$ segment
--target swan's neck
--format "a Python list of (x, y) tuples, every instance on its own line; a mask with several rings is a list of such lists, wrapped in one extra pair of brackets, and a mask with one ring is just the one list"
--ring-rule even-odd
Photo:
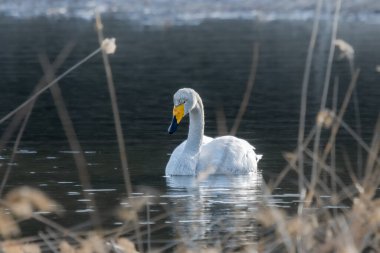
[(202, 142), (204, 131), (204, 116), (203, 105), (201, 100), (199, 96), (197, 96), (197, 101), (196, 105), (189, 113), (190, 122), (189, 127), (189, 131), (187, 141), (184, 150), (184, 154), (188, 154), (193, 156), (198, 154), (199, 153)]

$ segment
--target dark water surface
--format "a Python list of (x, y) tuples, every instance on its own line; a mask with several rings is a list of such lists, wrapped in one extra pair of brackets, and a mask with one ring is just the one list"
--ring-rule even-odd
[[(311, 26), (310, 22), (281, 22), (255, 23), (248, 21), (210, 21), (197, 26), (179, 26), (163, 28), (145, 27), (118, 20), (105, 20), (105, 35), (117, 38), (117, 53), (110, 57), (125, 137), (131, 176), (136, 196), (153, 195), (150, 218), (169, 210), (177, 210), (164, 218), (151, 224), (152, 228), (158, 224), (177, 224), (177, 231), (167, 228), (155, 233), (153, 239), (167, 240), (178, 236), (212, 242), (225, 242), (230, 240), (225, 234), (238, 234), (239, 240), (252, 241), (257, 235), (257, 227), (249, 218), (263, 197), (261, 179), (274, 179), (286, 164), (281, 154), (296, 147), (301, 86)], [(206, 121), (205, 134), (211, 136), (217, 136), (216, 111), (223, 106), (227, 121), (227, 126), (231, 127), (243, 96), (251, 65), (253, 45), (256, 41), (260, 46), (260, 59), (253, 93), (237, 135), (249, 141), (264, 157), (259, 165), (260, 177), (213, 178), (194, 188), (190, 178), (168, 179), (163, 177), (168, 155), (186, 136), (188, 119), (184, 120), (176, 134), (171, 136), (166, 133), (170, 122), (173, 92), (182, 87), (192, 87), (198, 91), (204, 101)], [(87, 159), (94, 194), (106, 224), (110, 226), (120, 224), (113, 217), (113, 212), (125, 195), (125, 188), (121, 171), (110, 103), (101, 56), (97, 55), (60, 82), (64, 98)], [(1, 44), (0, 51), (0, 105), (0, 116), (5, 115), (26, 99), (42, 75), (37, 55), (46, 52), (52, 61), (68, 41), (75, 40), (76, 47), (58, 73), (62, 72), (97, 48), (97, 39), (93, 23), (81, 20), (65, 19), (52, 20), (41, 18), (22, 20), (0, 17)], [(46, 92), (39, 98), (27, 127), (6, 188), (27, 184), (41, 188), (63, 205), (67, 211), (62, 222), (69, 227), (88, 220), (88, 212), (73, 159), (50, 93)], [(357, 91), (361, 113), (362, 137), (369, 143), (380, 108), (380, 74), (374, 70), (380, 63), (379, 26), (353, 23), (342, 23), (337, 36), (346, 40), (355, 47), (356, 65), (361, 68)], [(312, 126), (319, 106), (330, 40), (328, 24), (322, 24), (320, 37), (317, 42), (308, 96), (307, 130)], [(271, 198), (274, 206), (295, 207), (297, 198), (296, 176), (290, 175)], [(346, 61), (334, 61), (332, 78), (339, 76), (339, 105), (349, 84), (349, 67)], [(338, 145), (355, 157), (356, 145), (343, 130)], [(1, 156), (3, 175), (12, 147), (12, 142)], [(351, 103), (344, 120), (355, 127), (353, 107)], [(137, 186), (144, 186), (155, 190), (147, 194), (145, 189)], [(147, 217), (145, 213), (141, 219), (146, 227)]]

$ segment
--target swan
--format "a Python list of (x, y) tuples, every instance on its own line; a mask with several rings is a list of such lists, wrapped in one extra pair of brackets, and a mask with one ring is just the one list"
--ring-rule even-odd
[(263, 156), (255, 153), (255, 148), (245, 140), (237, 138), (233, 136), (225, 136), (213, 138), (204, 135), (204, 112), (202, 100), (197, 92), (189, 88), (182, 88), (177, 91), (173, 97), (174, 106), (173, 111), (173, 118), (168, 130), (169, 134), (173, 134), (176, 130), (183, 117), (189, 114), (190, 122), (189, 127), (188, 138), (179, 145), (175, 149), (171, 155), (165, 170), (166, 176), (183, 175), (196, 175), (202, 172), (208, 172), (211, 174), (251, 174), (257, 172), (257, 163)]

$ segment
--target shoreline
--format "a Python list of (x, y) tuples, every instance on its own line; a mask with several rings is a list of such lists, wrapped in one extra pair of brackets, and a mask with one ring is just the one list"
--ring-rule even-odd
[[(51, 19), (73, 19), (93, 20), (96, 8), (105, 18), (111, 17), (115, 19), (130, 21), (139, 25), (154, 26), (167, 26), (198, 25), (210, 20), (212, 21), (245, 20), (249, 20), (257, 22), (288, 21), (311, 21), (314, 17), (315, 1), (308, 1), (300, 3), (296, 1), (286, 1), (270, 4), (266, 1), (260, 0), (252, 0), (237, 2), (233, 4), (223, 1), (218, 4), (211, 1), (196, 1), (191, 4), (181, 3), (181, 0), (175, 0), (171, 6), (166, 0), (156, 1), (151, 1), (147, 4), (135, 2), (128, 5), (117, 1), (113, 3), (105, 3), (94, 6), (89, 0), (79, 3), (70, 3), (70, 1), (58, 1), (54, 3), (44, 2), (37, 4), (32, 2), (19, 5), (14, 4), (12, 0), (6, 0), (0, 8), (0, 17), (7, 17), (21, 20), (25, 20), (43, 17)], [(362, 22), (368, 24), (380, 24), (380, 5), (370, 0), (366, 0), (359, 5), (352, 2), (348, 2), (343, 4), (340, 15), (340, 22)], [(330, 3), (324, 3), (322, 9), (321, 20), (330, 21), (333, 17), (334, 4)]]

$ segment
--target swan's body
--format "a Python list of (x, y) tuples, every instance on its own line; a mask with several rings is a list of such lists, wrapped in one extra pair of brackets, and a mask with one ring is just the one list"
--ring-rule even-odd
[[(184, 88), (177, 91), (174, 96), (174, 103), (175, 107), (173, 111), (174, 116), (172, 124), (169, 129), (169, 133), (173, 133), (184, 115), (189, 114), (190, 120), (188, 139), (180, 144), (173, 152), (166, 167), (166, 175), (195, 175), (201, 172), (208, 172), (214, 174), (249, 174), (257, 172), (257, 162), (261, 159), (262, 155), (257, 155), (254, 150), (255, 148), (246, 141), (232, 136), (223, 136), (214, 139), (203, 135), (204, 131), (204, 119), (203, 104), (201, 99), (197, 93), (193, 90), (188, 88)], [(178, 112), (182, 109), (182, 112)]]

